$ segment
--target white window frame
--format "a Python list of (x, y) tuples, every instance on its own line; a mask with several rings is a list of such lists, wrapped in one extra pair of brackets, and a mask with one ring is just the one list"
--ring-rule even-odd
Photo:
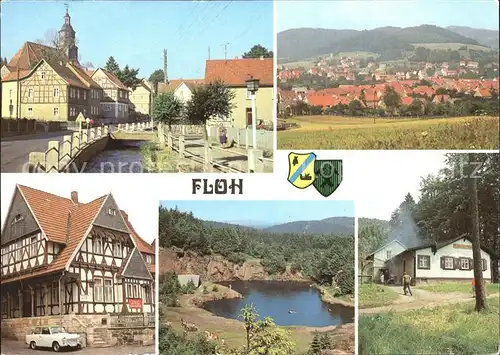
[(95, 278), (94, 281), (94, 301), (97, 302), (103, 302), (104, 296), (103, 283), (103, 279), (101, 278)]
[(33, 96), (33, 89), (29, 88), (28, 91), (28, 98), (32, 98)]
[[(470, 268), (470, 262), (468, 258), (460, 258), (460, 269), (463, 270), (469, 270)], [(463, 267), (466, 265), (468, 267)]]
[(133, 298), (132, 284), (131, 286), (131, 284), (127, 284), (127, 290), (126, 288), (127, 294), (127, 298)]
[[(418, 260), (418, 267), (422, 269), (430, 269), (430, 257), (429, 257), (425, 255), (421, 255), (420, 259), (419, 257)], [(428, 265), (427, 263), (428, 261)]]
[(80, 90), (78, 89), (76, 89), (76, 98), (79, 99), (80, 99)]
[(392, 251), (390, 250), (386, 250), (386, 260), (388, 260), (392, 258)]
[(46, 79), (46, 73), (47, 72), (43, 71), (41, 73), (41, 79)]
[(122, 257), (122, 247), (121, 242), (115, 242), (113, 246), (113, 256), (118, 257)]
[(59, 117), (59, 109), (58, 107), (54, 107), (53, 110), (53, 117)]
[(17, 259), (16, 261), (18, 262), (22, 260), (23, 249), (24, 249), (22, 245), (22, 241), (18, 241), (16, 244), (16, 255)]
[(53, 91), (53, 96), (55, 97), (59, 97), (59, 88), (54, 88)]
[[(445, 257), (444, 262), (444, 269), (449, 270), (453, 270), (454, 268), (454, 258), (452, 257)], [(451, 266), (447, 263), (451, 260)]]
[(83, 98), (85, 101), (87, 97), (86, 96), (86, 91), (84, 91), (83, 94)]
[(111, 208), (108, 208), (107, 214), (109, 215), (116, 216), (116, 209), (109, 207)]
[(34, 257), (37, 256), (37, 251), (38, 243), (37, 238), (38, 237), (34, 236), (30, 238), (30, 257)]
[(93, 242), (93, 253), (101, 255), (103, 254), (103, 240), (100, 238), (95, 238)]
[(113, 301), (113, 284), (112, 279), (108, 278), (104, 278), (103, 293), (104, 298), (104, 302), (108, 303), (112, 303)]
[(32, 117), (33, 115), (33, 109), (32, 107), (28, 107), (27, 110), (27, 115), (28, 117)]
[(59, 302), (59, 296), (58, 283), (56, 282), (55, 281), (52, 285), (52, 291), (51, 289), (52, 295), (52, 302), (56, 302), (54, 304), (60, 303)]

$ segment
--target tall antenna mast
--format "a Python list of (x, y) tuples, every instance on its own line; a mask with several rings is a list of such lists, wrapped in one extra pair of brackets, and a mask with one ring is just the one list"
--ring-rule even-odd
[(224, 54), (225, 52), (224, 56), (226, 60), (227, 58), (227, 47), (229, 44), (229, 42), (227, 42), (221, 45), (224, 47)]

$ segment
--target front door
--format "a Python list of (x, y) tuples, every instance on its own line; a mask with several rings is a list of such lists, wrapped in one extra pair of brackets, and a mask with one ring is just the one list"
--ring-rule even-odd
[(24, 290), (23, 293), (23, 312), (22, 316), (25, 317), (32, 317), (32, 302), (31, 291), (29, 290)]

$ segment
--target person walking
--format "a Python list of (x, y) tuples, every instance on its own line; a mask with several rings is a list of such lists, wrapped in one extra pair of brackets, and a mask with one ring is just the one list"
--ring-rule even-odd
[(472, 297), (475, 298), (475, 278), (472, 278)]
[(412, 296), (411, 287), (410, 289), (411, 276), (406, 273), (408, 272), (404, 272), (403, 275), (402, 279), (404, 295), (405, 294), (406, 295), (408, 291), (408, 293), (411, 297)]

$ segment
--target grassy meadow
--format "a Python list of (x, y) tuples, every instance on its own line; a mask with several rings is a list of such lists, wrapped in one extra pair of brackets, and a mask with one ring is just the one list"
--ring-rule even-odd
[[(418, 288), (424, 290), (432, 292), (442, 293), (459, 292), (468, 293), (472, 293), (471, 283), (443, 283), (441, 284), (435, 284), (420, 286), (420, 284)], [(487, 286), (487, 293), (489, 294), (500, 293), (500, 284), (496, 283), (497, 284), (489, 283), (485, 286)]]
[(399, 298), (399, 294), (394, 291), (388, 287), (382, 285), (376, 284), (360, 284), (358, 293), (359, 297), (358, 300), (359, 308), (368, 308), (377, 307), (390, 304), (394, 301)]
[(334, 149), (343, 150), (390, 149), (499, 149), (499, 117), (422, 118), (387, 118), (349, 117), (321, 115), (319, 116), (303, 116), (286, 119), (286, 123), (296, 123), (300, 127), (285, 131), (278, 131), (278, 149)]
[(359, 355), (368, 354), (373, 355), (410, 354), (425, 355), (438, 354), (469, 355), (476, 354), (492, 354), (496, 353), (500, 337), (500, 307), (498, 295), (488, 298), (488, 310), (480, 313), (474, 311), (474, 301), (470, 302), (428, 309), (421, 309), (398, 313), (381, 314), (368, 316), (361, 316), (358, 323), (359, 345)]

